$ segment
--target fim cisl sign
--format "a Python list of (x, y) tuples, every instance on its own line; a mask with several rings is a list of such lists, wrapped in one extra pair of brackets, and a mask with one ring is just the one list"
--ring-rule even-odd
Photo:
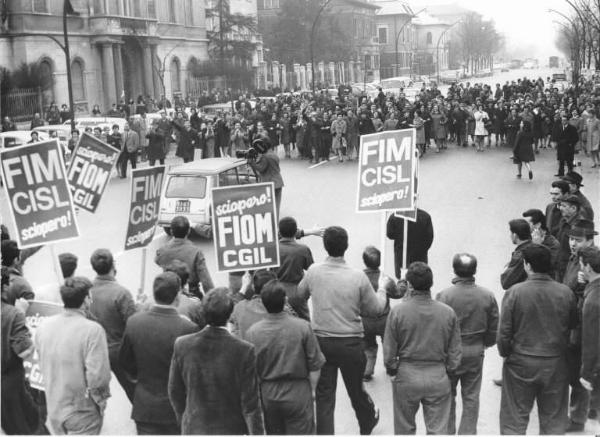
[(222, 272), (242, 271), (279, 267), (279, 246), (274, 191), (274, 184), (270, 182), (256, 184), (221, 187), (212, 189), (212, 217), (215, 251), (217, 258), (217, 271)]
[(360, 151), (358, 172), (357, 207), (357, 212), (396, 211), (408, 211), (414, 209), (415, 177), (417, 160), (416, 151), (416, 132), (414, 128), (405, 130), (387, 131), (361, 136), (360, 141)]

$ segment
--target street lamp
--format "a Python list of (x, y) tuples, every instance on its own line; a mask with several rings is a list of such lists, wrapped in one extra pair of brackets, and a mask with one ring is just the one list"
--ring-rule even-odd
[(317, 30), (317, 26), (320, 17), (322, 13), (328, 5), (332, 0), (326, 0), (321, 6), (317, 13), (312, 25), (310, 37), (310, 49), (311, 67), (312, 71), (311, 80), (312, 93), (315, 94), (315, 75), (314, 52), (314, 41), (315, 31)]
[(411, 22), (412, 18), (413, 18), (417, 17), (420, 13), (424, 12), (427, 8), (423, 8), (416, 13), (412, 15), (409, 16), (409, 17), (404, 23), (396, 34), (395, 39), (395, 75), (398, 76), (399, 54), (398, 49), (399, 37), (401, 34), (404, 28), (407, 24)]
[(439, 46), (442, 39), (445, 34), (454, 26), (462, 21), (463, 20), (459, 20), (452, 24), (441, 33), (438, 39), (436, 46), (436, 56), (437, 82), (439, 85), (440, 79), (440, 75), (439, 54)]

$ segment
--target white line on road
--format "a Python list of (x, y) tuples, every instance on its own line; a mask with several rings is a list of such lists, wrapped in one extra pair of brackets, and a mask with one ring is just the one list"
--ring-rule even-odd
[(330, 158), (326, 161), (322, 161), (309, 167), (309, 169), (312, 169), (326, 163), (328, 163), (331, 158)]

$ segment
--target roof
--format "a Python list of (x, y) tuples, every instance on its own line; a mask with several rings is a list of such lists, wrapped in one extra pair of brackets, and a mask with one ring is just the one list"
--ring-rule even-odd
[(380, 16), (389, 15), (413, 15), (414, 13), (409, 4), (399, 0), (388, 0), (384, 1), (377, 1), (373, 3), (381, 8), (375, 13)]
[(340, 0), (340, 3), (345, 4), (343, 3), (348, 4), (369, 9), (379, 9), (379, 6), (374, 3), (375, 2), (370, 2), (363, 0)]
[(234, 167), (241, 163), (247, 162), (243, 159), (235, 158), (208, 158), (190, 162), (173, 168), (169, 170), (168, 174), (184, 174), (195, 173), (216, 174)]
[(437, 18), (426, 13), (422, 13), (415, 17), (412, 21), (412, 23), (419, 26), (426, 26), (441, 25), (448, 26), (448, 23), (446, 23)]
[(457, 3), (445, 3), (441, 4), (432, 4), (427, 6), (427, 10), (431, 13), (436, 16), (451, 16), (462, 15), (467, 14), (473, 12), (472, 10), (465, 8), (461, 6)]

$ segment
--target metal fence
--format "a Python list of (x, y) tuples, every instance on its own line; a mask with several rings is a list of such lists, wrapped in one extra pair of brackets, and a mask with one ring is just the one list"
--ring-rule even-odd
[(39, 112), (43, 117), (43, 97), (41, 88), (26, 89), (16, 89), (12, 90), (7, 93), (0, 96), (0, 104), (2, 117), (9, 116), (14, 122), (22, 122), (27, 121), (33, 118), (34, 113)]

